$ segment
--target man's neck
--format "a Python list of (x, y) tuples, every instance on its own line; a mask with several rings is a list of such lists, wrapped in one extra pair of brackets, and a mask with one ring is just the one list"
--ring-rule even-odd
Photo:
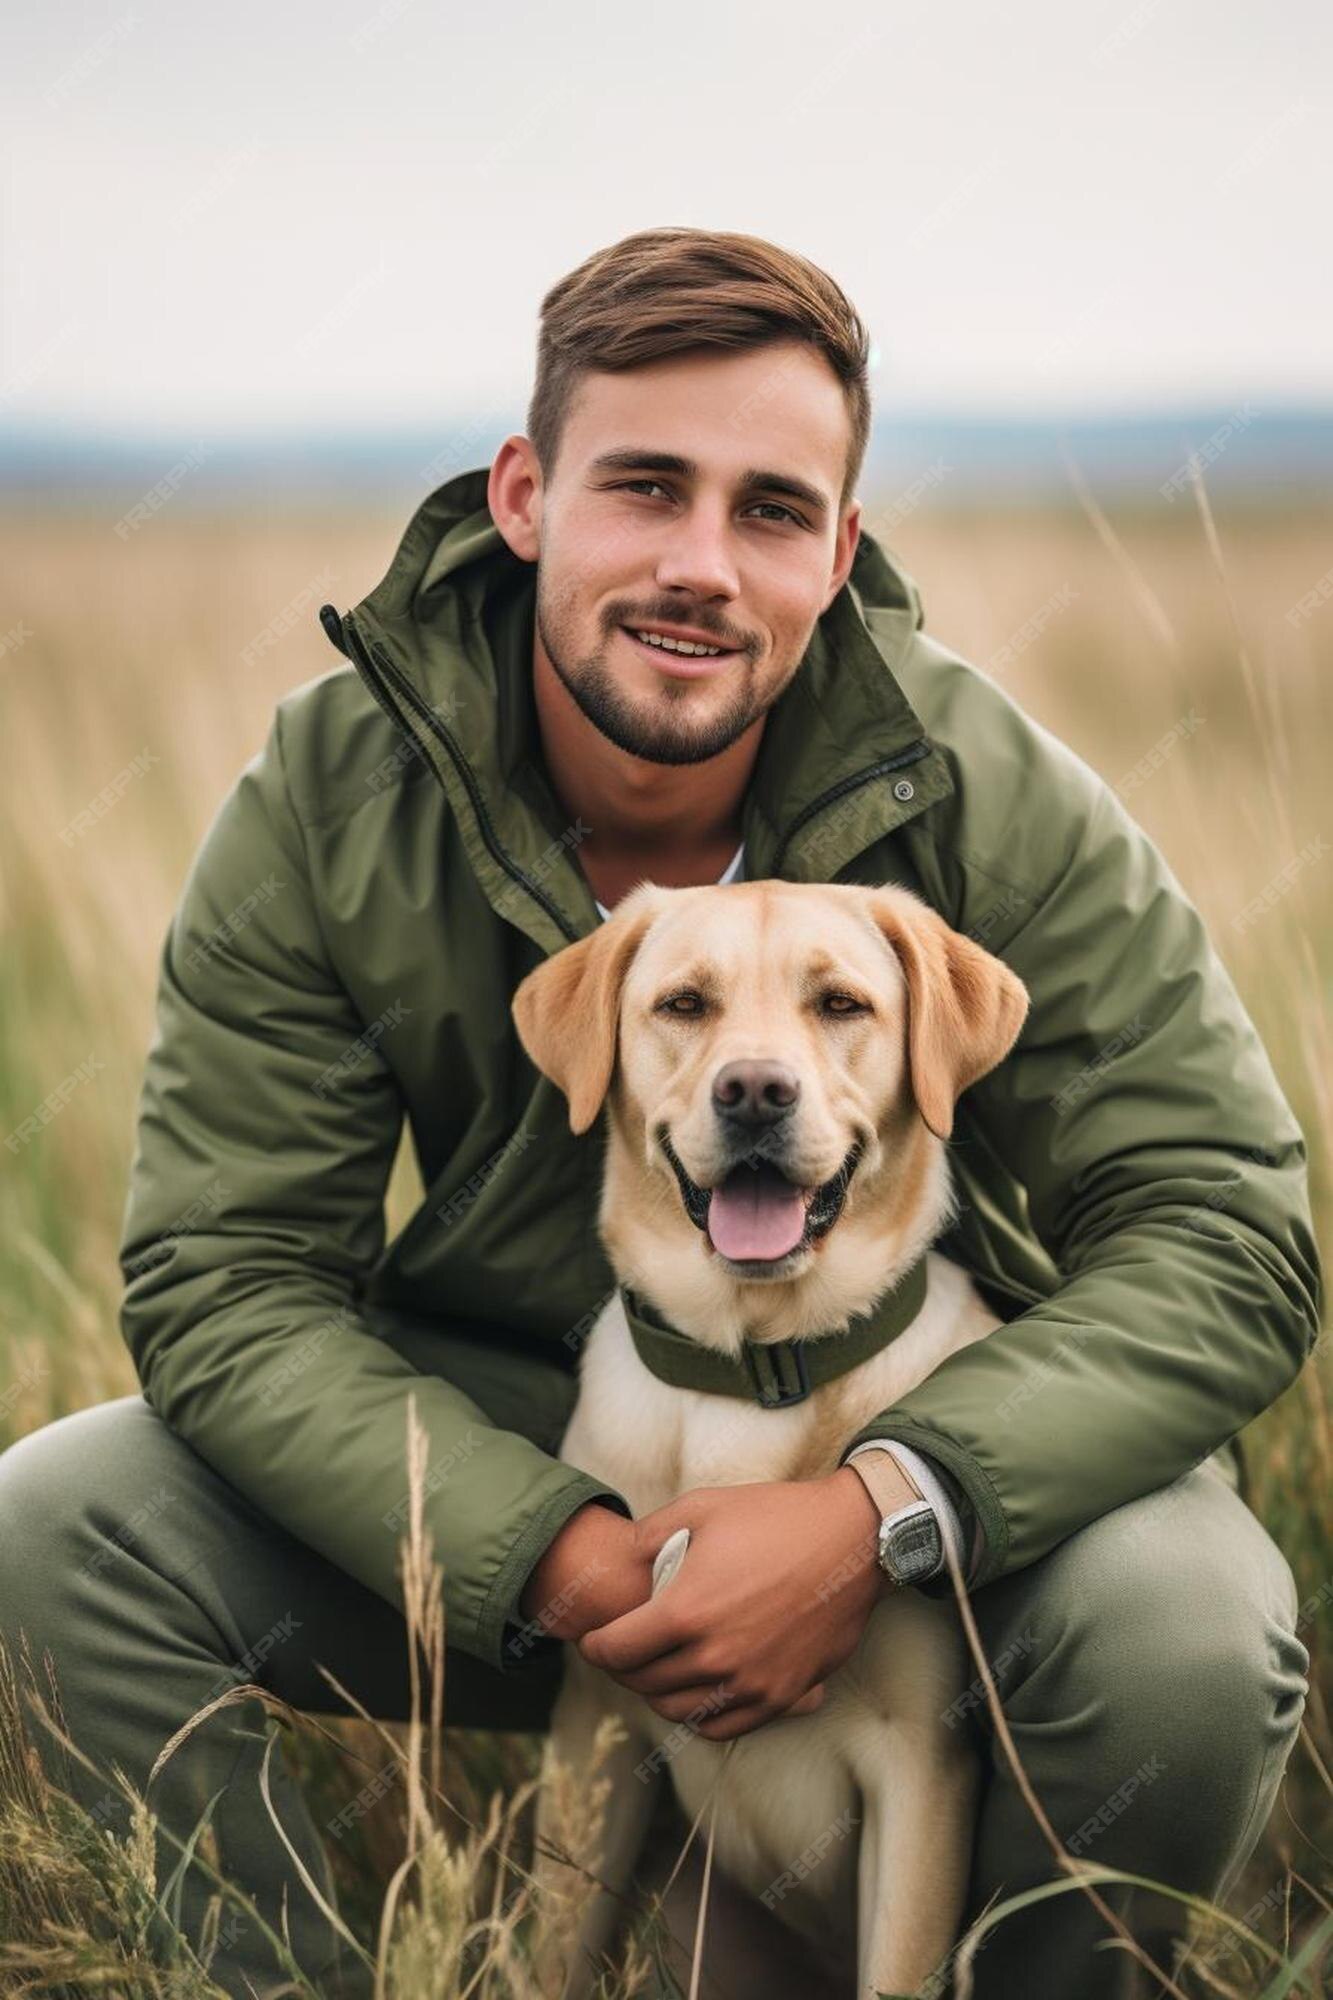
[(534, 649), (534, 699), (543, 754), (553, 791), (570, 820), (590, 828), (575, 852), (598, 900), (609, 907), (643, 876), (670, 887), (717, 881), (741, 842), (741, 808), (756, 760), (766, 717), (762, 716), (720, 754), (699, 764), (657, 765), (621, 750), (588, 721), (537, 645)]

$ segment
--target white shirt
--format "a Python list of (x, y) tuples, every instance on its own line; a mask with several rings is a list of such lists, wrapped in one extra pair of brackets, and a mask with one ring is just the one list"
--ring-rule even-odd
[[(961, 1529), (956, 1510), (943, 1486), (928, 1463), (914, 1450), (896, 1441), (872, 1441), (857, 1446), (842, 1463), (864, 1451), (884, 1450), (894, 1457), (915, 1483), (934, 1511), (943, 1537), (957, 1556), (966, 1579), (969, 1567), (963, 1561)], [(743, 841), (719, 880), (719, 884), (744, 879), (742, 866), (744, 847)], [(611, 911), (594, 898), (602, 919), (610, 918)]]

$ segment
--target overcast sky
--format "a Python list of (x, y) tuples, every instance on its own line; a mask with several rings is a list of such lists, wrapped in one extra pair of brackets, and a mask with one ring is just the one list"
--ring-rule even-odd
[(1333, 399), (1333, 263), (1327, 251), (1333, 168), (1333, 13), (1313, 0), (1256, 6), (1200, 0), (815, 6), (688, 0), (646, 11), (583, 0), (444, 7), (427, 0), (241, 0), (207, 10), (158, 0), (55, 0), (7, 31), (1, 62), (0, 423), (53, 416), (125, 427), (407, 422), (526, 395), (542, 291), (588, 253), (632, 230), (668, 222), (745, 230), (802, 250), (835, 275), (870, 323), (876, 406), (1007, 413)]

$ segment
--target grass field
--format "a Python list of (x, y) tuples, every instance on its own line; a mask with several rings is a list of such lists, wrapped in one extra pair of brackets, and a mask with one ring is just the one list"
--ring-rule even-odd
[[(277, 697), (337, 664), (314, 614), (322, 600), (351, 606), (382, 576), (416, 495), (393, 517), (158, 516), (125, 541), (102, 515), (6, 513), (0, 543), (0, 706), (6, 750), (0, 885), (0, 1130), (8, 1134), (71, 1074), (83, 1076), (38, 1137), (4, 1160), (6, 1225), (0, 1237), (0, 1445), (61, 1414), (137, 1387), (117, 1326), (117, 1244), (160, 946), (188, 863), (222, 795), (265, 737)], [(1333, 818), (1328, 773), (1333, 740), (1333, 604), (1307, 598), (1329, 570), (1333, 511), (1228, 510), (1214, 524), (1189, 493), (1105, 520), (1089, 509), (906, 515), (884, 534), (923, 590), (929, 630), (980, 665), (1120, 789), (1205, 915), (1309, 1138), (1314, 1199), (1326, 1258), (1333, 1245), (1333, 1099), (1329, 999), (1333, 975)], [(1320, 1769), (1333, 1763), (1327, 1695), (1333, 1601), (1333, 1460), (1325, 1342), (1298, 1384), (1246, 1434), (1257, 1509), (1294, 1567), (1316, 1671), (1306, 1728), (1277, 1811), (1233, 1907), (1242, 1912), (1282, 1882), (1307, 1926), (1333, 1895), (1333, 1796)], [(406, 1142), (389, 1188), (390, 1229), (406, 1220), (418, 1193)], [(472, 1740), (461, 1751), (480, 1774), (521, 1775), (509, 1747)], [(1240, 1957), (1229, 1956), (1191, 1990), (1245, 1994)], [(310, 607), (278, 641), (255, 644), (304, 592)], [(1280, 1898), (1256, 1928), (1282, 1944)], [(312, 1762), (312, 1782), (337, 1782)]]

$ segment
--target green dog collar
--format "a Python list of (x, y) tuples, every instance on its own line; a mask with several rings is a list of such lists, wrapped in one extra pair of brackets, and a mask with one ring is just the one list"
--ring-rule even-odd
[(643, 1297), (624, 1284), (618, 1286), (628, 1325), (639, 1357), (659, 1379), (673, 1386), (751, 1399), (764, 1408), (783, 1408), (803, 1401), (815, 1387), (840, 1376), (880, 1351), (909, 1326), (923, 1307), (926, 1295), (926, 1262), (923, 1256), (869, 1314), (855, 1316), (844, 1333), (788, 1341), (754, 1342), (745, 1338), (739, 1355), (733, 1356), (705, 1347), (672, 1326)]

